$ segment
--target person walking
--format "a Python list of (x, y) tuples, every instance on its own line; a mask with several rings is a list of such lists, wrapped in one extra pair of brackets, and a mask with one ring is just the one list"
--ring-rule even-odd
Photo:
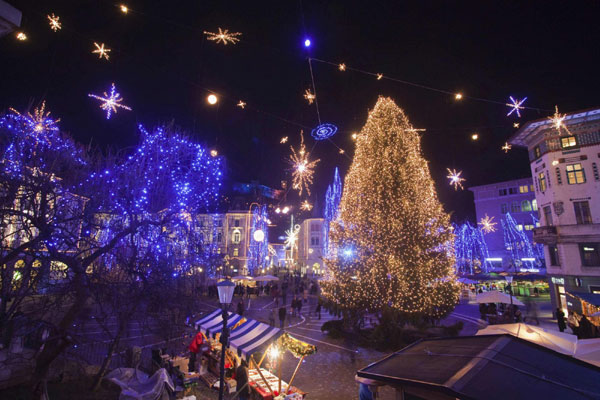
[(556, 309), (557, 322), (560, 332), (564, 332), (566, 328), (565, 317), (564, 312), (559, 308)]
[(279, 308), (279, 313), (280, 329), (283, 329), (286, 317), (286, 312), (287, 314), (286, 308), (287, 307), (283, 306)]
[(315, 311), (316, 315), (318, 316), (318, 320), (321, 320), (321, 302), (322, 301), (318, 300), (317, 305)]
[(269, 313), (269, 321), (270, 325), (274, 327), (275, 326), (276, 312), (275, 308), (273, 308)]
[(244, 306), (243, 301), (244, 300), (240, 299), (237, 305), (237, 314), (240, 314), (238, 315), (243, 316), (244, 310)]
[(236, 372), (236, 387), (238, 392), (238, 396), (239, 400), (246, 400), (250, 399), (251, 393), (251, 389), (249, 385), (248, 378), (248, 365), (246, 360), (243, 357), (241, 363)]

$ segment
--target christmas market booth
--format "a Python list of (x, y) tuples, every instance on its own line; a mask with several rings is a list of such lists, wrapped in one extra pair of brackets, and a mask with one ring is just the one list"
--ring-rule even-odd
[[(248, 365), (248, 381), (253, 393), (253, 398), (270, 400), (275, 399), (303, 399), (307, 393), (292, 385), (304, 358), (316, 352), (316, 347), (295, 338), (282, 330), (256, 320), (229, 313), (227, 326), (230, 330), (229, 347), (226, 351), (226, 377), (227, 391), (234, 393), (240, 389), (235, 380), (235, 369), (245, 360)], [(203, 349), (198, 370), (199, 378), (211, 386), (218, 387), (219, 366), (221, 350), (220, 336), (223, 328), (223, 322), (220, 310), (217, 310), (196, 322), (196, 329), (200, 331), (206, 339), (206, 344)], [(281, 359), (288, 353), (295, 357), (298, 361), (292, 375), (287, 382), (282, 378), (281, 365)]]

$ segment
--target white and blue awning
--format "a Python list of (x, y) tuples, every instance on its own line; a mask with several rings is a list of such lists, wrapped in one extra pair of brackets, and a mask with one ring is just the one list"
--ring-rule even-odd
[(230, 336), (230, 347), (238, 352), (238, 356), (246, 358), (250, 357), (254, 352), (264, 352), (270, 344), (277, 340), (285, 331), (282, 330), (249, 318), (245, 323), (234, 330)]
[[(217, 334), (221, 333), (223, 329), (223, 325), (222, 310), (215, 310), (215, 311), (204, 317), (196, 322), (195, 325), (196, 329), (200, 331), (207, 336), (211, 336), (215, 338)], [(228, 316), (227, 327), (231, 329), (233, 327), (241, 321), (243, 317), (237, 314), (231, 313), (233, 312), (228, 312)]]

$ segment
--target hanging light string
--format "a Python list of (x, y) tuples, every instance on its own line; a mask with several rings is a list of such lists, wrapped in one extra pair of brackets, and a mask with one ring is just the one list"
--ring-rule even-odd
[(312, 58), (308, 57), (308, 61), (310, 73), (313, 92), (314, 96), (314, 100), (316, 108), (317, 116), (318, 120), (318, 124), (321, 125), (321, 120), (319, 106), (319, 102), (316, 89), (314, 75), (312, 65)]
[[(352, 71), (377, 78), (379, 80), (383, 79), (435, 92), (452, 96), (458, 99), (468, 99), (483, 102), (505, 106), (510, 105), (505, 102), (467, 95), (433, 87), (417, 83), (404, 80), (379, 73), (376, 73), (348, 66), (345, 64), (335, 63), (330, 61), (314, 58), (312, 60), (325, 64), (333, 66), (339, 69), (342, 64), (343, 66), (343, 71), (347, 70)], [(552, 110), (542, 109), (542, 108), (519, 105), (519, 109), (527, 109), (546, 112), (555, 112)]]

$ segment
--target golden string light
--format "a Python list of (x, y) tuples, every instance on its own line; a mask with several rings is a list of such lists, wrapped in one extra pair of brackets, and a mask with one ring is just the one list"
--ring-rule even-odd
[(462, 182), (466, 181), (466, 179), (461, 177), (462, 171), (456, 171), (455, 169), (451, 170), (447, 168), (448, 173), (447, 177), (449, 180), (449, 184), (454, 187), (455, 191), (459, 189), (457, 188), (464, 189)]
[(377, 75), (376, 73), (377, 80), (381, 80), (383, 78), (383, 74), (379, 73)]
[(520, 124), (521, 123), (516, 122), (514, 123), (513, 124), (514, 129), (515, 128), (519, 128)]
[[(44, 133), (50, 131), (57, 131), (58, 129), (57, 123), (61, 121), (58, 119), (54, 120), (50, 118), (50, 111), (46, 111), (46, 104), (44, 100), (40, 107), (34, 109), (33, 113), (29, 112), (25, 115), (20, 113), (14, 108), (10, 108), (10, 111), (24, 118), (27, 122), (29, 126), (33, 127), (33, 131), (36, 136), (36, 142), (37, 140), (38, 134)], [(43, 137), (49, 144), (49, 139), (44, 135), (40, 137)]]
[(457, 100), (462, 100), (463, 96), (462, 93), (456, 93), (454, 97), (456, 101)]
[(237, 105), (237, 107), (241, 107), (239, 108), (244, 109), (246, 105), (246, 102), (244, 102), (241, 100), (240, 100)]
[(500, 148), (506, 153), (508, 153), (509, 149), (510, 151), (512, 147), (508, 142), (504, 142), (506, 143)]
[(17, 32), (16, 35), (17, 40), (22, 41), (28, 40), (27, 39), (27, 35), (23, 32)]
[(291, 145), (290, 147), (292, 153), (289, 160), (292, 166), (292, 174), (293, 178), (292, 185), (294, 189), (299, 191), (299, 195), (302, 195), (304, 188), (310, 196), (310, 186), (313, 182), (314, 169), (316, 165), (321, 159), (310, 161), (309, 157), (309, 153), (306, 152), (303, 136), (303, 132), (301, 130), (301, 144), (297, 153)]
[(485, 213), (485, 217), (482, 218), (478, 224), (479, 225), (481, 225), (481, 230), (485, 233), (495, 232), (497, 223), (493, 222), (494, 218), (495, 217), (490, 217), (486, 214)]
[(236, 32), (229, 32), (227, 29), (223, 30), (219, 27), (218, 29), (218, 33), (216, 33), (205, 31), (203, 32), (207, 37), (208, 40), (213, 41), (227, 45), (228, 43), (235, 44), (241, 40), (237, 37), (242, 35), (242, 33)]
[(122, 3), (119, 7), (121, 11), (123, 14), (127, 14), (129, 10), (127, 6), (123, 4)]
[(314, 100), (315, 102), (316, 97), (311, 91), (310, 89), (306, 89), (305, 94), (304, 92), (304, 97), (308, 102), (309, 105), (313, 104)]
[(340, 71), (346, 71), (346, 65), (344, 63), (340, 63), (338, 67)]
[(345, 151), (344, 150), (340, 148), (339, 150), (339, 154), (345, 154)]
[(98, 43), (94, 42), (94, 46), (96, 47), (96, 50), (93, 50), (92, 53), (97, 54), (98, 54), (99, 58), (100, 59), (104, 58), (109, 61), (109, 54), (111, 51), (111, 49), (105, 47), (105, 44), (103, 43), (99, 45)]
[(477, 141), (479, 139), (479, 135), (476, 133), (475, 133), (471, 135), (471, 139), (474, 141)]
[(284, 144), (288, 142), (289, 139), (288, 136), (284, 136), (286, 137), (282, 137), (280, 140), (280, 144)]
[(49, 21), (50, 28), (55, 32), (56, 32), (62, 28), (62, 24), (59, 22), (60, 18), (54, 14), (52, 13), (51, 15), (47, 15), (47, 17)]

